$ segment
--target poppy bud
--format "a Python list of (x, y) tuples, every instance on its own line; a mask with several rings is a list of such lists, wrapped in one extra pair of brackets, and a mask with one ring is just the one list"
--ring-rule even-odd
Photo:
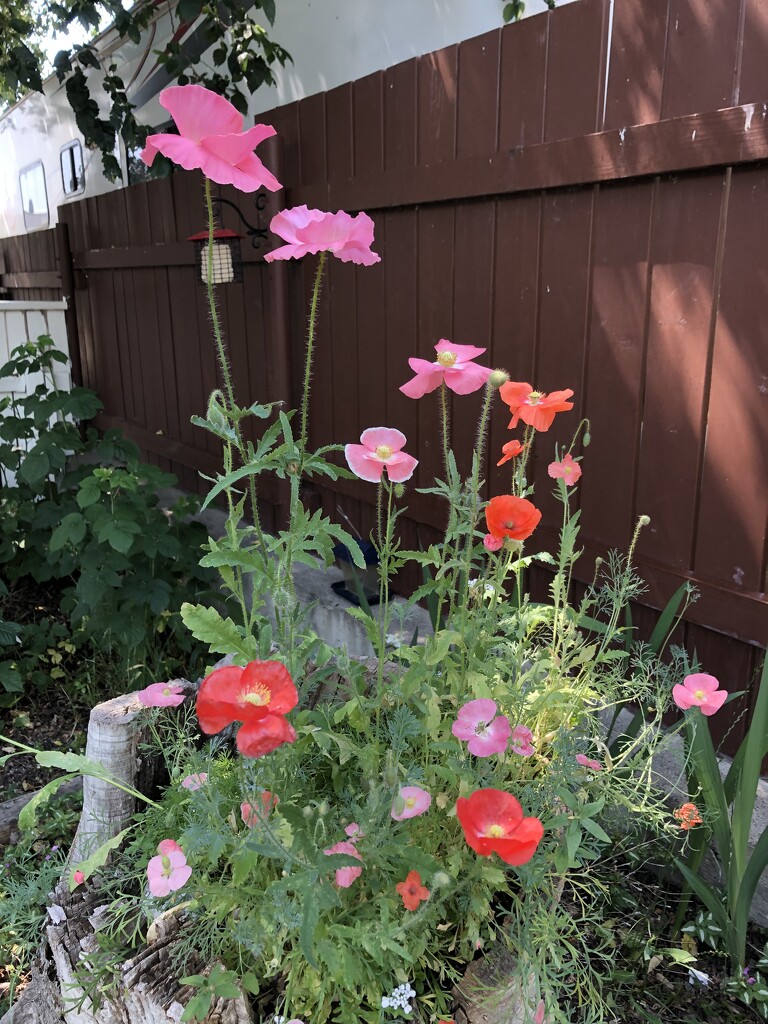
[(498, 368), (493, 370), (489, 377), (488, 382), (491, 387), (497, 389), (509, 381), (509, 375), (506, 370)]
[(403, 484), (398, 483), (394, 485), (394, 493), (396, 498), (402, 498), (405, 492), (405, 488)]
[(641, 515), (638, 521), (638, 526), (643, 527), (650, 525), (650, 517), (646, 515)]

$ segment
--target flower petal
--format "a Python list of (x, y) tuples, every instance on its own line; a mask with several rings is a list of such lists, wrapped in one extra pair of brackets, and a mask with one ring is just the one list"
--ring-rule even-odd
[(159, 102), (171, 115), (181, 135), (198, 142), (206, 136), (241, 132), (243, 128), (243, 117), (226, 98), (202, 86), (194, 84), (183, 86), (172, 86), (165, 89), (160, 93)]
[(284, 743), (296, 741), (296, 732), (288, 721), (281, 715), (269, 714), (260, 720), (243, 725), (237, 733), (237, 747), (240, 753), (248, 757), (260, 757), (272, 752)]
[(468, 363), (463, 366), (455, 366), (445, 370), (445, 380), (447, 387), (456, 393), (462, 395), (471, 393), (484, 387), (492, 372), (491, 368), (483, 367), (473, 363)]
[(391, 459), (386, 461), (385, 466), (388, 478), (391, 482), (398, 483), (404, 482), (412, 477), (414, 471), (418, 464), (418, 460), (405, 452), (401, 452)]
[(359, 444), (346, 444), (345, 449), (345, 457), (352, 472), (359, 478), (368, 482), (376, 483), (380, 481), (384, 466), (383, 462), (370, 457), (371, 453), (367, 447)]
[(378, 427), (371, 427), (363, 431), (360, 440), (362, 444), (370, 450), (375, 450), (378, 446), (385, 445), (390, 447), (393, 452), (400, 451), (405, 445), (407, 441), (406, 436), (400, 431), (394, 428)]

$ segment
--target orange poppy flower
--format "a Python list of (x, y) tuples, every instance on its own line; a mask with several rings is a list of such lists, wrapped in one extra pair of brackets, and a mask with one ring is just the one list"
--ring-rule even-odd
[(533, 390), (529, 383), (509, 381), (501, 387), (499, 393), (502, 399), (510, 408), (512, 415), (509, 428), (514, 429), (520, 420), (542, 433), (548, 430), (558, 412), (567, 411), (573, 408), (573, 403), (566, 400), (574, 396), (571, 389), (552, 392), (548, 394)]
[(521, 454), (524, 450), (525, 446), (519, 440), (512, 440), (503, 445), (502, 449), (503, 455), (502, 459), (497, 462), (497, 466), (500, 466)]
[(684, 804), (679, 808), (673, 811), (673, 816), (679, 821), (681, 830), (689, 830), (697, 825), (701, 824), (703, 820), (695, 804), (689, 802)]
[(501, 538), (508, 537), (515, 540), (521, 541), (529, 537), (540, 521), (542, 513), (530, 502), (526, 499), (510, 495), (502, 495), (491, 498), (485, 512), (488, 532), (494, 537)]
[(396, 891), (400, 894), (405, 908), (410, 911), (414, 911), (418, 909), (420, 902), (428, 900), (430, 896), (430, 892), (427, 888), (423, 886), (419, 872), (413, 870), (408, 873), (405, 881), (401, 882), (396, 885)]

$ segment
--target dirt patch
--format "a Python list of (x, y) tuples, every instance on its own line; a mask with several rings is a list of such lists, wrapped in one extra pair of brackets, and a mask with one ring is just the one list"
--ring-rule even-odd
[[(56, 703), (41, 698), (34, 702), (22, 701), (11, 710), (5, 709), (0, 717), (0, 731), (3, 735), (20, 743), (43, 750), (54, 749), (81, 752), (85, 745), (89, 711), (84, 708), (62, 706), (62, 702)], [(36, 762), (33, 755), (22, 754), (10, 757), (6, 763), (0, 767), (0, 801), (37, 790), (62, 772), (41, 768)], [(0, 756), (14, 753), (17, 748), (0, 741)]]

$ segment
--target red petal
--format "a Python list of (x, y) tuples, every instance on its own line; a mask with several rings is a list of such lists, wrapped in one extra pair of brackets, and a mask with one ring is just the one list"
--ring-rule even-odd
[(268, 714), (264, 719), (243, 725), (237, 735), (237, 746), (240, 753), (248, 757), (260, 757), (272, 752), (284, 743), (296, 741), (296, 732), (287, 720), (281, 715)]
[(245, 689), (258, 685), (267, 687), (271, 694), (267, 709), (270, 714), (282, 715), (293, 709), (298, 702), (298, 694), (296, 688), (288, 671), (282, 663), (275, 661), (255, 661), (249, 663), (245, 668), (242, 681)]
[(217, 733), (233, 722), (241, 720), (242, 713), (237, 704), (237, 697), (242, 688), (243, 668), (238, 666), (227, 666), (214, 671), (203, 680), (197, 698), (196, 709), (201, 728), (207, 734)]

